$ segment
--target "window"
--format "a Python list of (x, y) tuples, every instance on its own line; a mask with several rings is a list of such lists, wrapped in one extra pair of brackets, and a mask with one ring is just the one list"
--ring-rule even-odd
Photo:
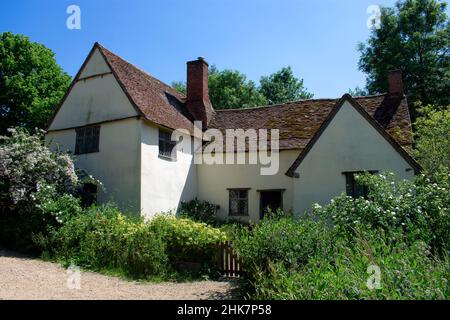
[[(367, 198), (368, 196), (368, 189), (367, 187), (360, 184), (355, 180), (355, 175), (365, 173), (362, 171), (358, 171), (356, 172), (344, 172), (344, 174), (346, 178), (346, 191), (347, 195), (356, 198), (362, 197)], [(379, 171), (367, 171), (371, 174), (377, 173)]]
[(250, 189), (229, 189), (229, 216), (248, 216), (248, 190)]
[(159, 156), (169, 159), (176, 159), (176, 151), (172, 156), (172, 151), (173, 149), (176, 145), (176, 141), (172, 141), (171, 138), (171, 133), (160, 129), (159, 132)]
[(76, 129), (76, 139), (75, 154), (84, 154), (88, 153), (99, 152), (99, 144), (100, 126), (91, 126), (87, 127), (84, 127)]

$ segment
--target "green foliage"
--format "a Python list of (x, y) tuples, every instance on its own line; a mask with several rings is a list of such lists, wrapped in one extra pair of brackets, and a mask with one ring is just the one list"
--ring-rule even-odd
[(213, 225), (217, 224), (216, 213), (220, 206), (212, 204), (206, 201), (201, 201), (196, 199), (191, 201), (181, 203), (180, 208), (178, 214), (179, 216), (188, 218), (198, 222), (202, 222), (208, 224)]
[[(421, 242), (410, 244), (399, 233), (395, 242), (377, 231), (358, 230), (353, 241), (340, 237), (336, 237), (333, 242), (329, 242), (330, 251), (329, 255), (317, 255), (311, 256), (307, 264), (299, 269), (290, 268), (279, 262), (271, 263), (269, 273), (257, 273), (256, 278), (254, 299), (318, 299), (331, 300), (364, 299), (368, 300), (379, 299), (448, 299), (450, 296), (448, 260), (437, 260), (431, 256), (426, 245)], [(372, 278), (375, 274), (371, 266), (380, 268), (380, 286), (370, 288), (367, 283), (374, 284)]]
[(370, 94), (387, 91), (387, 75), (389, 70), (401, 69), (403, 73), (405, 88), (408, 95), (413, 118), (417, 117), (414, 102), (420, 101), (425, 104), (448, 105), (450, 102), (448, 93), (450, 89), (450, 58), (448, 51), (450, 44), (450, 27), (446, 12), (447, 3), (435, 0), (401, 0), (396, 3), (396, 8), (382, 8), (381, 25), (379, 29), (374, 29), (366, 43), (359, 45), (360, 54), (359, 69), (367, 74), (367, 88)]
[(355, 199), (344, 195), (337, 197), (328, 205), (323, 208), (316, 205), (314, 210), (315, 214), (325, 219), (330, 219), (338, 232), (352, 236), (354, 235), (354, 228), (361, 225), (375, 230), (382, 230), (389, 236), (395, 237), (398, 231), (402, 231), (413, 241), (420, 240), (430, 245), (434, 253), (444, 256), (450, 251), (450, 200), (449, 173), (442, 173), (433, 178), (421, 174), (413, 181), (404, 181), (396, 182), (394, 174), (362, 175), (357, 177), (357, 182), (369, 187), (369, 199), (359, 198)]
[(109, 269), (121, 270), (124, 274), (135, 277), (146, 277), (163, 274), (167, 269), (168, 258), (165, 249), (165, 243), (159, 234), (154, 233), (149, 226), (138, 220), (126, 217), (112, 204), (98, 207), (91, 207), (88, 211), (69, 220), (57, 229), (46, 238), (42, 238), (39, 244), (48, 255), (58, 260), (74, 263), (80, 266), (96, 270)]
[[(450, 298), (448, 259), (450, 248), (449, 173), (441, 171), (432, 176), (419, 175), (415, 180), (398, 182), (392, 174), (361, 175), (356, 178), (358, 182), (368, 187), (369, 193), (368, 199), (361, 198), (355, 199), (343, 195), (336, 198), (325, 208), (315, 204), (312, 217), (306, 216), (298, 219), (276, 215), (268, 217), (250, 231), (243, 227), (234, 227), (228, 230), (234, 246), (247, 272), (247, 293), (251, 298), (262, 299), (446, 299)], [(368, 288), (367, 281), (375, 275), (368, 268), (374, 266), (379, 267), (381, 272), (381, 289)]]
[(419, 110), (422, 116), (417, 119), (415, 126), (416, 141), (415, 146), (415, 155), (425, 170), (431, 173), (444, 169), (450, 170), (450, 105), (440, 110), (433, 106), (426, 106)]
[(46, 232), (48, 226), (57, 225), (57, 220), (72, 212), (77, 213), (79, 209), (78, 201), (68, 194), (74, 192), (78, 181), (74, 168), (73, 162), (69, 155), (62, 153), (52, 152), (45, 146), (42, 131), (34, 135), (30, 135), (23, 129), (10, 129), (8, 137), (1, 137), (0, 152), (0, 242), (7, 245), (13, 245), (19, 249), (28, 250), (34, 250), (32, 239), (33, 235)]
[(278, 104), (287, 102), (307, 99), (311, 99), (314, 95), (307, 92), (303, 84), (303, 79), (297, 79), (294, 75), (291, 67), (285, 67), (277, 72), (269, 76), (261, 78), (259, 90), (261, 93), (267, 100), (269, 104)]
[(259, 92), (257, 87), (253, 81), (247, 80), (245, 75), (235, 70), (228, 70), (228, 69), (220, 71), (214, 66), (212, 66), (209, 71), (209, 91), (211, 103), (215, 109), (236, 109), (254, 107), (268, 104), (266, 98)]
[(182, 262), (198, 262), (203, 264), (214, 265), (214, 260), (216, 256), (216, 245), (226, 239), (225, 233), (204, 223), (197, 222), (184, 218), (177, 218), (172, 215), (158, 215), (149, 222), (149, 228), (156, 234), (160, 235), (164, 240), (167, 246), (167, 251), (171, 262), (175, 267)]
[(182, 81), (173, 81), (171, 85), (174, 89), (186, 95), (187, 93), (186, 83)]
[(317, 255), (322, 255), (327, 256), (330, 244), (333, 240), (332, 234), (332, 230), (328, 229), (325, 224), (306, 219), (298, 219), (291, 217), (286, 217), (272, 216), (263, 220), (249, 231), (246, 227), (241, 227), (238, 231), (234, 230), (233, 245), (238, 255), (241, 259), (247, 273), (248, 280), (252, 281), (260, 274), (266, 274), (269, 270), (271, 264), (275, 262), (281, 264), (287, 268), (298, 269), (307, 263), (310, 257)]
[(72, 160), (68, 154), (55, 152), (50, 151), (44, 142), (43, 132), (38, 132), (34, 135), (30, 135), (22, 129), (9, 129), (9, 136), (0, 136), (0, 204), (3, 210), (7, 210), (13, 212), (28, 213), (33, 206), (33, 200), (30, 195), (37, 190), (39, 185), (42, 181), (56, 186), (56, 191), (60, 193), (73, 191), (77, 182), (77, 178)]
[(178, 219), (174, 216), (166, 215), (160, 215), (146, 223), (141, 219), (124, 216), (114, 205), (109, 204), (104, 206), (92, 207), (82, 214), (76, 215), (65, 221), (57, 228), (52, 228), (48, 234), (36, 237), (35, 240), (45, 255), (68, 264), (73, 263), (79, 266), (95, 270), (113, 270), (121, 274), (135, 278), (150, 278), (159, 277), (164, 279), (178, 271), (185, 272), (189, 270), (179, 270), (182, 264), (188, 262), (200, 263), (204, 269), (213, 270), (216, 262), (216, 245), (225, 239), (225, 234), (219, 230), (188, 219)]
[(363, 89), (358, 86), (353, 89), (349, 89), (348, 92), (352, 97), (368, 96), (368, 92), (364, 89)]
[[(247, 79), (245, 75), (236, 70), (218, 70), (216, 66), (211, 66), (209, 70), (209, 92), (211, 103), (215, 109), (237, 109), (254, 107), (312, 98), (313, 94), (307, 92), (303, 84), (303, 80), (296, 78), (293, 74), (291, 67), (286, 67), (269, 76), (261, 77), (259, 87), (252, 81)], [(186, 83), (177, 81), (172, 83), (173, 87), (180, 92), (186, 93)]]
[(0, 134), (4, 134), (7, 128), (18, 126), (32, 130), (36, 128), (44, 129), (56, 107), (62, 98), (70, 83), (70, 76), (65, 73), (57, 63), (51, 50), (40, 44), (32, 42), (25, 36), (5, 32), (0, 35)]

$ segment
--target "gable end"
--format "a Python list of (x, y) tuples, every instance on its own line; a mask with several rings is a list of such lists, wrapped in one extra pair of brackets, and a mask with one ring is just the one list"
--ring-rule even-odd
[(293, 177), (296, 170), (301, 163), (318, 140), (344, 104), (347, 100), (371, 125), (402, 157), (414, 170), (416, 174), (421, 171), (421, 167), (402, 147), (380, 124), (376, 122), (374, 118), (368, 114), (366, 110), (349, 94), (345, 94), (337, 103), (327, 118), (322, 124), (313, 137), (302, 151), (294, 162), (285, 174), (290, 177)]

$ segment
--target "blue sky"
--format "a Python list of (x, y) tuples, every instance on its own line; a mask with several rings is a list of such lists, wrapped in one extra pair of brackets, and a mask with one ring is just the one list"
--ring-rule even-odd
[[(112, 51), (167, 83), (185, 79), (186, 61), (202, 56), (211, 64), (215, 64), (219, 69), (229, 68), (241, 71), (256, 82), (263, 75), (267, 75), (289, 65), (293, 68), (295, 75), (304, 79), (306, 88), (318, 98), (339, 96), (356, 86), (364, 87), (365, 77), (357, 68), (358, 57), (357, 44), (367, 39), (369, 32), (366, 23), (370, 15), (366, 11), (369, 5), (375, 4), (392, 6), (395, 1), (380, 0), (270, 0), (111, 0), (79, 1), (53, 0), (17, 0), (0, 3), (0, 32), (7, 31), (25, 34), (34, 41), (42, 43), (54, 51), (58, 62), (71, 76), (75, 75), (96, 40)], [(66, 28), (67, 7), (74, 4), (81, 8), (81, 30), (70, 30)]]

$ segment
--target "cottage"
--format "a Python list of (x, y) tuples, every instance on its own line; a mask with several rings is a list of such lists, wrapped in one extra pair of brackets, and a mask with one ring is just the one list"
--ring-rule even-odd
[[(96, 43), (78, 72), (49, 125), (46, 138), (55, 147), (71, 151), (75, 156), (77, 166), (88, 171), (104, 183), (106, 190), (98, 193), (98, 202), (114, 200), (123, 208), (150, 217), (156, 213), (176, 210), (181, 202), (197, 198), (220, 205), (217, 217), (256, 221), (263, 217), (266, 207), (279, 208), (299, 214), (310, 209), (313, 203), (325, 204), (343, 192), (356, 196), (365, 192), (354, 182), (354, 174), (363, 171), (375, 172), (392, 171), (401, 179), (411, 179), (420, 167), (405, 150), (413, 141), (410, 117), (400, 71), (388, 74), (389, 93), (357, 98), (346, 94), (339, 99), (312, 99), (256, 108), (233, 110), (214, 110), (208, 95), (208, 64), (202, 58), (187, 63), (187, 96), (181, 93), (144, 72)], [(197, 153), (201, 153), (212, 141), (203, 141), (201, 133), (212, 129), (225, 134), (229, 129), (258, 130), (276, 130), (276, 148), (264, 151), (271, 157), (277, 155), (277, 171), (268, 175), (260, 174), (267, 163), (248, 161), (244, 164), (230, 163), (208, 163), (195, 161)], [(243, 156), (246, 160), (266, 147), (259, 143), (257, 148), (214, 149), (215, 156)], [(171, 139), (174, 130), (179, 133), (185, 147), (173, 149), (177, 142)]]

